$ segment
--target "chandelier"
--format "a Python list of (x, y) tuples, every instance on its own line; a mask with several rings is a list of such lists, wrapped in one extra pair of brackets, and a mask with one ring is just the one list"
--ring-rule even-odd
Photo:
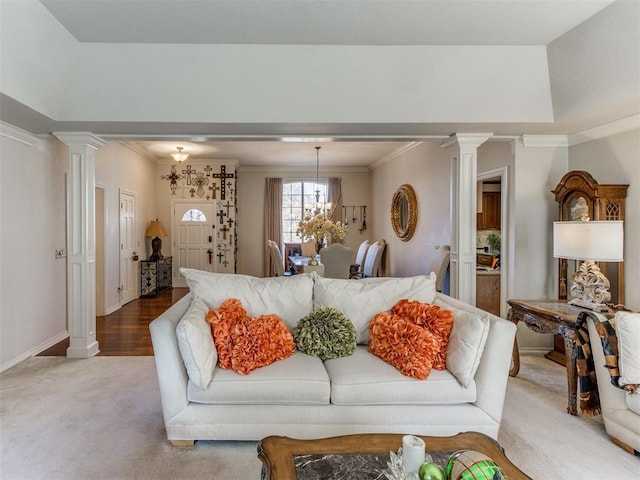
[(178, 152), (174, 152), (170, 154), (174, 159), (176, 162), (180, 163), (184, 161), (188, 158), (189, 154), (187, 153), (182, 153), (183, 147), (179, 146), (177, 148)]

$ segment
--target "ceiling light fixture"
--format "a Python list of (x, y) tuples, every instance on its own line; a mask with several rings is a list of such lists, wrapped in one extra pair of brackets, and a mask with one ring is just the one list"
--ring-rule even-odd
[(177, 148), (178, 152), (176, 153), (171, 153), (171, 155), (174, 159), (176, 162), (180, 163), (184, 161), (188, 158), (189, 154), (187, 153), (182, 153), (183, 147), (179, 146)]

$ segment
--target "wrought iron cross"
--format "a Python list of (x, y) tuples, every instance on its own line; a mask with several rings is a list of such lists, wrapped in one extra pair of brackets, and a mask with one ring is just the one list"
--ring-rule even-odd
[(225, 186), (226, 179), (234, 178), (236, 176), (233, 174), (226, 174), (226, 165), (221, 165), (220, 169), (220, 173), (212, 173), (211, 176), (213, 178), (217, 178), (221, 179), (221, 199), (226, 201), (226, 184)]

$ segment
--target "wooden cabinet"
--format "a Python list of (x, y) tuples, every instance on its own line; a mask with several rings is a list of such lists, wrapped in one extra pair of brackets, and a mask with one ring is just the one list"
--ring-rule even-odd
[(478, 273), (476, 277), (476, 307), (498, 316), (500, 316), (500, 274), (496, 273)]
[(172, 257), (165, 257), (156, 261), (149, 260), (140, 262), (141, 288), (141, 297), (156, 297), (162, 293), (172, 288)]
[(482, 212), (477, 214), (477, 230), (501, 230), (501, 192), (484, 192), (482, 195)]

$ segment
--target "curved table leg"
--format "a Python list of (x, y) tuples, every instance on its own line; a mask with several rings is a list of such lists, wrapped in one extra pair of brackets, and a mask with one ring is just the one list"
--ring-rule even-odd
[[(512, 356), (511, 366), (509, 371), (509, 375), (513, 377), (517, 376), (520, 368), (519, 351), (517, 340), (517, 335), (514, 339), (514, 343), (513, 347)], [(507, 319), (516, 325), (516, 328), (519, 321), (519, 316), (514, 314), (513, 308), (510, 308), (507, 315)]]
[(567, 412), (572, 415), (577, 415), (577, 355), (575, 337), (575, 332), (570, 330), (566, 330), (563, 335), (565, 346), (566, 368), (567, 373), (568, 395), (568, 401)]

